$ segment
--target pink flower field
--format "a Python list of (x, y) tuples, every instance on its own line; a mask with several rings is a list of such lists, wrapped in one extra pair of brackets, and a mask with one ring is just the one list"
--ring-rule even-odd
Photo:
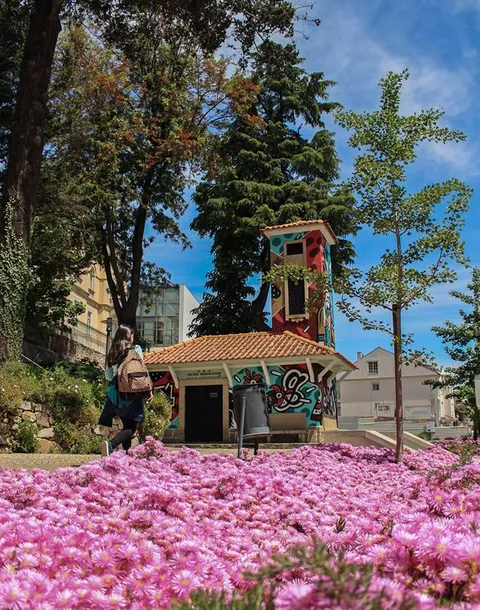
[[(139, 610), (169, 608), (188, 599), (193, 590), (225, 591), (228, 597), (253, 587), (245, 572), (254, 572), (268, 563), (271, 556), (302, 544), (310, 547), (315, 539), (326, 544), (335, 556), (340, 552), (348, 563), (374, 565), (371, 590), (381, 592), (382, 608), (480, 608), (480, 461), (461, 466), (458, 456), (440, 447), (407, 455), (403, 465), (396, 465), (389, 451), (338, 445), (306, 446), (289, 453), (264, 454), (241, 461), (231, 456), (201, 455), (193, 450), (171, 451), (151, 439), (127, 455), (120, 453), (76, 469), (60, 469), (55, 472), (0, 470), (0, 609), (87, 609), (128, 608)], [(275, 609), (367, 608), (365, 601), (332, 604), (321, 592), (328, 589), (328, 578), (297, 567), (271, 581)]]

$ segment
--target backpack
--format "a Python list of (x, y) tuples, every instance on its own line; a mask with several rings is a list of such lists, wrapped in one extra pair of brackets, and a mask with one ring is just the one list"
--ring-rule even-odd
[(152, 391), (153, 385), (146, 367), (141, 356), (137, 353), (135, 349), (131, 348), (127, 352), (125, 356), (118, 367), (117, 374), (117, 384), (119, 393), (123, 399), (131, 399), (146, 398)]

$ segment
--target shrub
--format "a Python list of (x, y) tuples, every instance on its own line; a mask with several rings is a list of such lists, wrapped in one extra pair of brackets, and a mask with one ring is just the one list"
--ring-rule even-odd
[(78, 362), (62, 361), (56, 362), (53, 369), (62, 369), (71, 376), (81, 380), (85, 380), (90, 383), (95, 382), (100, 382), (104, 380), (104, 371), (96, 362), (89, 359), (83, 359)]
[(19, 424), (12, 450), (17, 453), (35, 453), (38, 449), (37, 426), (32, 422), (28, 420), (24, 420)]
[(55, 439), (63, 452), (78, 454), (83, 454), (100, 453), (102, 438), (91, 431), (91, 428), (79, 426), (70, 422), (60, 422), (54, 424)]
[(143, 440), (147, 435), (159, 439), (163, 438), (163, 436), (170, 423), (172, 410), (172, 405), (168, 397), (161, 391), (155, 391), (152, 400), (145, 408), (145, 416), (141, 427), (140, 436)]
[(0, 413), (5, 414), (14, 414), (20, 407), (24, 400), (28, 400), (38, 387), (38, 380), (34, 373), (25, 365), (19, 362), (7, 362), (0, 366)]
[(55, 439), (63, 451), (72, 453), (95, 452), (100, 451), (101, 439), (97, 439), (93, 432), (98, 420), (99, 414), (97, 392), (98, 381), (90, 383), (85, 379), (80, 379), (71, 375), (61, 366), (44, 374), (41, 379), (40, 388), (36, 400), (45, 405), (53, 416), (54, 424)]

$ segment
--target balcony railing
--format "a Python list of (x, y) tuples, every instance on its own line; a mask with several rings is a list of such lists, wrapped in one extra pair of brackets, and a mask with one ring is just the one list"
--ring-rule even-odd
[(93, 350), (103, 355), (106, 355), (106, 346), (107, 338), (106, 333), (103, 333), (79, 321), (75, 327), (71, 327), (70, 332), (71, 339), (76, 343)]

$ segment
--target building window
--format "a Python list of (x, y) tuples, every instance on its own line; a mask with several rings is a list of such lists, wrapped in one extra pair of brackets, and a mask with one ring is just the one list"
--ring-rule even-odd
[(95, 270), (93, 269), (91, 269), (89, 275), (89, 289), (90, 291), (94, 291), (95, 289)]
[(371, 375), (377, 375), (378, 373), (378, 361), (369, 361), (368, 364), (368, 373)]
[(86, 320), (87, 334), (91, 335), (92, 325), (92, 315), (93, 317), (92, 311), (88, 310), (87, 311), (86, 316)]
[(286, 252), (287, 256), (303, 254), (303, 242), (295, 242), (293, 243), (288, 243), (286, 246)]
[(164, 343), (164, 326), (163, 322), (157, 321), (155, 321), (154, 333), (154, 344), (157, 345), (163, 345)]
[(380, 388), (379, 383), (372, 383), (372, 391), (379, 391)]
[(288, 278), (288, 315), (291, 316), (301, 315), (305, 314), (305, 281), (300, 281), (296, 283), (292, 280)]

